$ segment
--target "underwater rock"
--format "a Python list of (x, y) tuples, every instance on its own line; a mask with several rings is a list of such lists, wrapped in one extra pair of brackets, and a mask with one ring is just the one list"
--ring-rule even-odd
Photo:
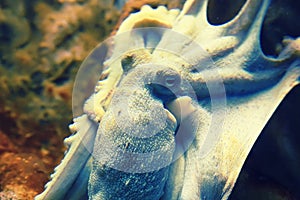
[(49, 171), (44, 163), (48, 162), (46, 157), (42, 158), (42, 156), (36, 153), (30, 153), (20, 152), (19, 147), (15, 145), (7, 135), (0, 131), (0, 189), (1, 187), (0, 196), (0, 200), (11, 199), (32, 199), (38, 192), (42, 188), (41, 185), (47, 179), (47, 175)]
[(36, 155), (25, 153), (11, 153), (7, 152), (0, 155), (0, 181), (2, 196), (2, 198), (0, 194), (0, 199), (5, 199), (4, 193), (11, 195), (13, 193), (14, 199), (32, 199), (38, 192), (42, 188), (41, 185), (47, 178), (47, 171), (44, 164), (41, 160), (41, 158)]
[(16, 150), (16, 149), (14, 145), (10, 140), (6, 134), (4, 134), (0, 129), (0, 154), (4, 153), (5, 152), (15, 152)]
[(28, 19), (24, 16), (25, 4), (23, 0), (19, 0), (18, 3), (11, 3), (11, 1), (5, 1), (1, 3), (3, 6), (0, 6), (0, 41), (4, 43), (0, 47), (3, 51), (4, 49), (1, 48), (14, 48), (19, 47), (24, 44), (28, 41), (31, 35), (31, 31)]
[[(0, 123), (0, 129), (13, 138), (13, 142), (21, 146), (25, 146), (34, 143), (35, 148), (58, 146), (63, 152), (62, 144), (52, 143), (57, 137), (64, 138), (68, 133), (67, 125), (70, 121), (71, 111), (71, 96), (73, 81), (79, 64), (102, 39), (110, 33), (119, 15), (117, 10), (109, 3), (105, 4), (94, 0), (87, 1), (52, 3), (48, 1), (36, 1), (26, 4), (21, 0), (13, 2), (4, 0), (0, 4), (0, 55), (0, 106), (0, 119), (4, 123)], [(91, 18), (83, 18), (81, 14), (82, 9), (90, 10)], [(50, 52), (45, 51), (39, 44), (46, 44), (53, 47)], [(66, 22), (66, 26), (60, 27), (61, 22)], [(8, 32), (8, 27), (13, 32)]]

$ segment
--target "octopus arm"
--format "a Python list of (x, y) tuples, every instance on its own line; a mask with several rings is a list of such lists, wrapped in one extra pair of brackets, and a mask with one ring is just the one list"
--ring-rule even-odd
[(70, 130), (76, 131), (76, 134), (72, 135), (64, 140), (65, 143), (68, 148), (64, 158), (61, 163), (61, 164), (56, 167), (53, 174), (51, 176), (51, 181), (46, 184), (44, 192), (35, 197), (35, 200), (43, 200), (78, 199), (82, 199), (81, 197), (85, 196), (87, 187), (81, 187), (87, 184), (90, 170), (90, 166), (89, 161), (91, 157), (91, 153), (93, 149), (95, 136), (97, 131), (98, 125), (90, 120), (87, 116), (88, 115), (84, 115), (74, 119), (74, 124), (70, 126)]

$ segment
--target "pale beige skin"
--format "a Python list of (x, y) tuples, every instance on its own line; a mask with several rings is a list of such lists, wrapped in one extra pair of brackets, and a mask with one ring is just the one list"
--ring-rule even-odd
[[(45, 191), (35, 199), (63, 199), (68, 191), (74, 191), (71, 185), (77, 178), (78, 174), (86, 169), (90, 169), (90, 161), (85, 164), (87, 160), (92, 160), (87, 153), (83, 156), (77, 156), (80, 147), (87, 142), (81, 142), (82, 137), (89, 138), (88, 142), (92, 143), (97, 131), (98, 125), (110, 105), (114, 92), (123, 78), (130, 74), (130, 68), (147, 63), (154, 63), (170, 67), (180, 74), (182, 80), (189, 82), (197, 100), (188, 92), (182, 97), (172, 100), (166, 107), (183, 126), (185, 121), (191, 125), (190, 134), (196, 136), (186, 152), (169, 167), (169, 175), (165, 185), (162, 199), (182, 199), (186, 200), (197, 199), (227, 199), (230, 194), (245, 160), (255, 141), (276, 108), (288, 92), (299, 82), (300, 72), (300, 62), (299, 53), (300, 39), (286, 41), (286, 47), (277, 58), (271, 58), (264, 55), (261, 50), (259, 36), (263, 19), (269, 4), (269, 0), (248, 0), (237, 16), (227, 23), (219, 26), (210, 25), (207, 20), (206, 8), (208, 0), (199, 1), (187, 0), (182, 10), (167, 10), (164, 6), (154, 9), (145, 5), (140, 12), (130, 15), (122, 24), (116, 36), (136, 28), (144, 27), (150, 22), (160, 27), (169, 27), (172, 31), (182, 34), (197, 43), (191, 44), (189, 39), (178, 42), (171, 31), (162, 35), (158, 43), (150, 43), (155, 48), (150, 51), (145, 49), (143, 38), (140, 34), (127, 35), (127, 47), (120, 41), (115, 42), (111, 58), (106, 63), (106, 68), (103, 74), (107, 78), (98, 82), (95, 92), (85, 104), (85, 115), (76, 119), (71, 129), (77, 133), (65, 141), (70, 147), (62, 163), (56, 170)], [(206, 104), (211, 95), (205, 86), (207, 82), (221, 80), (226, 90), (226, 102), (212, 112), (211, 108)], [(200, 45), (211, 57), (214, 62), (215, 67), (208, 67), (207, 58), (195, 51), (196, 44)], [(215, 112), (222, 117), (220, 124), (214, 124), (213, 120)], [(73, 168), (73, 176), (67, 171)], [(70, 184), (62, 184), (65, 180), (69, 180)], [(88, 171), (84, 180), (88, 181)], [(131, 58), (130, 62), (125, 61), (127, 57)], [(218, 135), (213, 134), (218, 129)], [(93, 195), (88, 198), (93, 199)]]

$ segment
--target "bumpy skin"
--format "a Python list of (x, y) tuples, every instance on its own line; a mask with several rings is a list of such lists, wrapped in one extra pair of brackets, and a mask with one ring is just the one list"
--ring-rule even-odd
[[(219, 27), (208, 23), (206, 14), (208, 0), (199, 1), (187, 0), (182, 10), (168, 10), (161, 6), (156, 9), (145, 6), (137, 13), (132, 14), (121, 24), (111, 57), (106, 63), (107, 68), (103, 73), (105, 78), (99, 81), (95, 92), (85, 105), (85, 112), (89, 119), (80, 118), (82, 123), (75, 122), (77, 133), (68, 140), (69, 150), (45, 191), (36, 199), (64, 199), (65, 193), (58, 189), (64, 185), (64, 180), (78, 181), (78, 173), (85, 172), (83, 181), (88, 183), (89, 199), (151, 199), (176, 200), (207, 199), (212, 200), (228, 198), (244, 162), (255, 141), (276, 108), (284, 97), (300, 80), (299, 39), (290, 40), (285, 48), (277, 58), (266, 57), (261, 51), (259, 37), (262, 23), (270, 1), (266, 0), (248, 0), (235, 18)], [(89, 136), (88, 144), (94, 145), (92, 154), (79, 156), (82, 146), (79, 135)], [(70, 167), (69, 160), (76, 164), (76, 159), (93, 161), (90, 175), (88, 164), (81, 164), (75, 175), (68, 171)], [(168, 27), (168, 31), (133, 31), (134, 28), (151, 26)], [(178, 147), (188, 147), (182, 149), (183, 154), (168, 165), (177, 154)], [(199, 49), (199, 44), (213, 60), (213, 65)], [(71, 193), (78, 188), (70, 186), (67, 190)], [(166, 152), (162, 155), (156, 157), (157, 151)], [(158, 168), (156, 163), (165, 163)], [(126, 35), (122, 37), (122, 33), (132, 31)], [(174, 116), (179, 126), (177, 130)], [(100, 123), (99, 128), (92, 123)]]
[(112, 102), (102, 119), (99, 127), (95, 141), (93, 153), (93, 166), (89, 181), (89, 199), (147, 199), (151, 200), (158, 199), (162, 196), (165, 183), (168, 177), (168, 171), (175, 148), (175, 138), (176, 120), (163, 106), (163, 100), (153, 96), (153, 84), (164, 86), (164, 79), (172, 77), (179, 79), (175, 72), (165, 67), (145, 66), (138, 66), (130, 72), (130, 74), (123, 79), (113, 97)]

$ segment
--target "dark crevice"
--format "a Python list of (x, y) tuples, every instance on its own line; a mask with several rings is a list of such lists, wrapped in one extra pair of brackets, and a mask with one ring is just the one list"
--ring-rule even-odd
[(9, 116), (9, 113), (1, 113), (0, 116), (0, 130), (10, 136), (10, 137), (15, 136), (15, 132), (16, 132), (15, 128), (12, 129), (12, 127), (17, 127), (17, 125), (14, 119)]
[(229, 21), (235, 17), (244, 4), (245, 4), (246, 0), (210, 0), (208, 4), (208, 8), (207, 10), (208, 16), (208, 20), (210, 24), (217, 25), (223, 24)]
[(267, 55), (271, 55), (276, 56), (281, 52), (284, 47), (282, 44), (282, 41), (285, 36), (289, 36), (295, 38), (300, 35), (300, 25), (299, 21), (300, 13), (299, 14), (300, 8), (300, 1), (296, 0), (287, 0), (283, 1), (279, 0), (273, 0), (267, 12), (262, 29), (261, 38), (261, 44), (263, 52)]
[(3, 46), (4, 44), (5, 46), (12, 42), (12, 40), (14, 36), (14, 34), (12, 29), (8, 24), (2, 23), (4, 24), (0, 24), (0, 40)]

